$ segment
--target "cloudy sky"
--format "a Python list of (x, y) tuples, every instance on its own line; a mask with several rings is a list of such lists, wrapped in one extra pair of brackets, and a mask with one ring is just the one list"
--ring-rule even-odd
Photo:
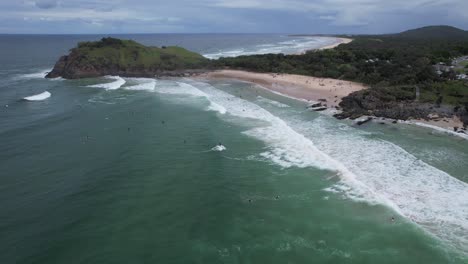
[(55, 34), (70, 33), (230, 33), (388, 33), (421, 26), (446, 24), (468, 29), (468, 0), (167, 0), (163, 1), (159, 0), (0, 0), (0, 33), (51, 33)]

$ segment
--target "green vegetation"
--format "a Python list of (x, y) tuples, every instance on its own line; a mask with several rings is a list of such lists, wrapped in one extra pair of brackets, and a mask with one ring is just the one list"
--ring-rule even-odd
[(117, 65), (121, 68), (142, 67), (149, 68), (154, 67), (169, 70), (173, 70), (181, 68), (196, 67), (200, 64), (207, 61), (204, 57), (198, 54), (179, 47), (174, 46), (161, 48), (155, 47), (147, 47), (131, 40), (123, 40), (112, 38), (104, 38), (100, 41), (96, 42), (85, 42), (79, 43), (78, 48), (71, 51), (83, 54), (85, 63), (96, 64), (108, 64)]
[(442, 26), (429, 26), (416, 29), (409, 30), (398, 34), (394, 34), (393, 36), (401, 38), (424, 39), (440, 39), (449, 40), (453, 39), (455, 40), (459, 40), (463, 39), (468, 40), (468, 32), (454, 27), (441, 25)]
[(416, 85), (421, 91), (421, 97), (425, 102), (436, 103), (442, 99), (442, 104), (463, 105), (468, 104), (467, 84), (465, 82), (455, 81), (455, 72), (444, 72), (440, 77), (436, 72), (433, 65), (442, 62), (449, 65), (454, 58), (468, 54), (468, 32), (450, 27), (440, 26), (408, 31), (400, 34), (368, 36), (353, 36), (354, 41), (330, 50), (310, 51), (303, 55), (292, 55), (274, 54), (247, 56), (232, 58), (222, 58), (215, 62), (218, 67), (227, 67), (262, 72), (272, 72), (298, 74), (355, 81), (365, 83), (375, 89), (379, 88), (381, 98), (395, 94), (412, 94), (412, 96), (394, 97), (399, 101), (414, 100), (415, 89)]
[(112, 38), (104, 38), (99, 41), (93, 42), (85, 42), (79, 43), (77, 47), (71, 50), (70, 54), (61, 58), (57, 63), (51, 73), (47, 76), (52, 78), (60, 76), (67, 78), (75, 78), (92, 77), (106, 75), (139, 76), (153, 76), (159, 72), (168, 71), (172, 71), (203, 68), (209, 64), (209, 60), (199, 54), (192, 52), (180, 47), (148, 47), (131, 40), (123, 40)]

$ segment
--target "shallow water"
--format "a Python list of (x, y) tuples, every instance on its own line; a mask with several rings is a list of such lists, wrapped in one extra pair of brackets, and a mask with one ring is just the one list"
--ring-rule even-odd
[[(45, 80), (40, 77), (67, 45), (62, 44), (61, 48), (32, 58), (3, 54), (12, 63), (0, 66), (2, 81), (0, 85), (0, 170), (0, 256), (3, 263), (119, 263), (139, 262), (188, 263), (467, 263), (468, 215), (468, 141), (427, 129), (404, 125), (383, 125), (371, 123), (361, 127), (305, 110), (305, 103), (278, 96), (244, 82), (210, 81), (183, 79), (160, 80), (112, 77), (81, 80)], [(19, 99), (48, 90), (51, 98), (36, 102), (24, 102)], [(260, 44), (256, 40), (242, 39), (250, 48)], [(232, 46), (217, 46), (218, 50), (231, 52)], [(220, 143), (227, 148), (223, 152), (212, 149)], [(23, 53), (35, 54), (27, 46)], [(52, 36), (49, 42), (60, 47)], [(62, 43), (75, 41), (66, 37)]]

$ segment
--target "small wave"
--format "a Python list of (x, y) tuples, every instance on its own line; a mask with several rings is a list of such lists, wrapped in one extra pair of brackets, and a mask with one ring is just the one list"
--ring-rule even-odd
[(221, 105), (211, 101), (209, 98), (211, 96), (206, 93), (187, 83), (181, 82), (177, 82), (177, 86), (166, 85), (164, 84), (159, 87), (157, 87), (156, 92), (165, 94), (180, 95), (186, 95), (196, 97), (200, 97), (208, 99), (210, 102), (210, 105), (208, 106), (208, 110), (215, 111), (221, 114), (225, 114), (226, 113), (226, 109), (222, 106)]
[(436, 131), (450, 135), (455, 136), (468, 140), (468, 135), (463, 133), (459, 133), (452, 130), (447, 129), (443, 128), (437, 126), (424, 123), (415, 121), (398, 121), (401, 123), (408, 124), (412, 124), (418, 126), (432, 129)]
[(336, 38), (328, 37), (300, 37), (302, 38), (292, 39), (275, 43), (261, 44), (250, 47), (233, 49), (229, 50), (221, 50), (217, 52), (204, 54), (205, 57), (211, 59), (217, 59), (221, 57), (235, 57), (244, 55), (267, 54), (277, 54), (281, 53), (288, 54), (295, 54), (306, 50), (317, 49), (334, 43), (337, 41)]
[[(400, 147), (387, 141), (372, 139), (362, 132), (350, 127), (346, 130), (336, 129), (336, 125), (322, 116), (312, 122), (291, 119), (292, 125), (295, 129), (311, 138), (316, 138), (314, 142), (318, 148), (353, 173), (355, 181), (364, 186), (383, 199), (379, 199), (399, 213), (416, 223), (431, 233), (459, 248), (468, 248), (468, 223), (464, 220), (468, 219), (468, 184), (457, 179), (445, 172), (424, 162)], [(346, 181), (343, 181), (325, 190), (341, 194), (350, 199), (360, 201), (373, 201), (371, 196)]]
[(226, 147), (222, 145), (218, 145), (214, 147), (210, 150), (214, 151), (221, 152), (226, 150)]
[(31, 73), (27, 74), (23, 74), (17, 75), (17, 78), (22, 79), (41, 79), (45, 78), (45, 76), (53, 69), (43, 69), (45, 70), (41, 70), (38, 72)]
[(41, 101), (46, 99), (50, 97), (51, 97), (51, 93), (47, 91), (44, 92), (39, 94), (38, 94), (22, 98), (24, 99), (22, 100), (31, 101)]
[(265, 121), (265, 125), (252, 128), (242, 133), (267, 143), (267, 149), (258, 155), (263, 159), (267, 159), (284, 168), (295, 167), (312, 167), (332, 171), (341, 178), (341, 182), (325, 190), (342, 194), (351, 199), (372, 204), (384, 204), (416, 223), (431, 233), (444, 240), (449, 241), (457, 248), (464, 248), (468, 247), (467, 222), (468, 212), (467, 208), (468, 194), (468, 185), (444, 172), (418, 159), (403, 149), (387, 141), (371, 139), (359, 130), (347, 126), (344, 130), (339, 128), (337, 124), (324, 117), (320, 117), (311, 122), (288, 117), (288, 122), (275, 115), (256, 104), (239, 98), (217, 89), (206, 83), (194, 82), (184, 85), (202, 91), (210, 102), (222, 106), (229, 115), (243, 118), (242, 123), (245, 124), (245, 118)]
[(126, 90), (143, 91), (155, 91), (156, 81), (155, 79), (141, 78), (133, 78), (138, 82), (142, 82), (140, 84), (125, 87)]
[(118, 89), (126, 83), (126, 81), (122, 78), (119, 76), (106, 76), (105, 78), (114, 80), (113, 82), (107, 83), (97, 84), (93, 85), (89, 85), (86, 87), (97, 88), (103, 88), (107, 90), (113, 90)]
[(279, 102), (277, 101), (272, 100), (259, 96), (257, 96), (257, 101), (264, 103), (265, 103), (276, 106), (276, 107), (283, 108), (289, 108), (290, 106)]

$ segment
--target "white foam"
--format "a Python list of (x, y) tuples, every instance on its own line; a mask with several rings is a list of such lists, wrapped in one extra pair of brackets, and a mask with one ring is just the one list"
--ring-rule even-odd
[(222, 106), (213, 101), (209, 100), (210, 96), (206, 93), (187, 83), (181, 82), (177, 82), (177, 86), (169, 85), (166, 83), (162, 84), (162, 85), (157, 87), (156, 92), (165, 94), (180, 95), (186, 95), (194, 97), (200, 97), (208, 99), (210, 102), (210, 105), (208, 106), (208, 110), (210, 110), (218, 112), (221, 114), (225, 114), (226, 113), (226, 109)]
[(219, 90), (206, 83), (192, 82), (196, 87), (186, 82), (183, 86), (189, 89), (199, 90), (210, 102), (222, 106), (229, 116), (241, 117), (245, 125), (245, 118), (263, 121), (255, 127), (244, 132), (247, 135), (261, 140), (267, 144), (267, 148), (260, 154), (261, 159), (266, 159), (285, 168), (293, 167), (314, 167), (334, 171), (343, 180), (326, 190), (341, 193), (354, 200), (385, 204), (438, 237), (450, 242), (458, 248), (468, 248), (468, 185), (444, 172), (423, 162), (400, 147), (389, 142), (369, 137), (369, 133), (342, 124), (325, 116), (320, 116), (313, 121), (301, 120), (288, 116), (288, 123), (257, 105)]
[(316, 49), (330, 45), (337, 42), (337, 38), (327, 37), (301, 37), (296, 39), (291, 39), (284, 41), (274, 43), (264, 44), (260, 44), (255, 46), (242, 48), (238, 48), (229, 50), (220, 50), (217, 52), (204, 54), (204, 56), (210, 59), (217, 59), (221, 57), (235, 57), (243, 55), (268, 54), (277, 54), (281, 53), (288, 54), (293, 54), (305, 51), (305, 50)]
[(218, 145), (214, 147), (210, 150), (214, 151), (221, 152), (226, 150), (226, 147), (222, 145)]
[(113, 90), (118, 89), (126, 83), (126, 81), (122, 78), (119, 76), (105, 76), (105, 78), (114, 80), (113, 82), (107, 83), (97, 84), (93, 85), (89, 85), (86, 87), (99, 88), (103, 88), (107, 90)]
[[(380, 201), (384, 201), (398, 212), (415, 222), (437, 236), (452, 243), (459, 248), (468, 248), (468, 184), (461, 181), (440, 170), (425, 163), (398, 146), (386, 141), (375, 139), (370, 139), (363, 133), (350, 127), (347, 131), (340, 130), (325, 117), (321, 116), (311, 123), (297, 120), (293, 126), (311, 138), (316, 138), (315, 143), (319, 149), (331, 157), (352, 173), (356, 181), (380, 196)], [(358, 188), (349, 188), (345, 186), (356, 187), (344, 181), (326, 190), (345, 194), (349, 198), (361, 200), (370, 200), (366, 193), (362, 194)]]
[(25, 100), (30, 101), (41, 101), (46, 99), (50, 97), (51, 97), (51, 93), (47, 91), (44, 92), (39, 94), (38, 94), (22, 98)]
[(44, 69), (37, 72), (26, 74), (21, 74), (17, 76), (21, 79), (40, 79), (45, 78), (45, 76), (53, 69)]
[(257, 96), (257, 101), (264, 103), (265, 103), (276, 106), (276, 107), (283, 108), (289, 108), (290, 106), (279, 102), (277, 101), (272, 100), (259, 96)]
[(126, 90), (143, 91), (155, 91), (156, 81), (155, 79), (141, 78), (136, 78), (132, 80), (135, 80), (141, 83), (134, 85), (125, 87)]
[(452, 130), (442, 128), (437, 126), (424, 123), (415, 121), (398, 121), (401, 123), (416, 125), (422, 127), (430, 128), (431, 129), (447, 134), (454, 136), (460, 137), (468, 140), (468, 135), (463, 133), (458, 133)]
[[(311, 166), (335, 171), (336, 167), (331, 159), (316, 149), (312, 142), (302, 135), (297, 133), (282, 120), (259, 106), (255, 104), (219, 90), (206, 83), (194, 83), (210, 102), (222, 106), (229, 115), (263, 121), (263, 126), (253, 128), (243, 133), (269, 143), (269, 149), (260, 155), (274, 159), (279, 164), (287, 168), (292, 166), (305, 167)], [(197, 89), (192, 84), (185, 83), (184, 86), (193, 89)]]

